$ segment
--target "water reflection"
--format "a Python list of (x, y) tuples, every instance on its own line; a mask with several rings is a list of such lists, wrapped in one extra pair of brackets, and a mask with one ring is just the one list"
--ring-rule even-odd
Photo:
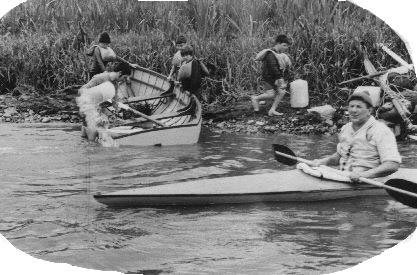
[[(202, 207), (150, 208), (114, 209), (97, 203), (92, 196), (97, 191), (105, 192), (167, 183), (184, 180), (253, 174), (292, 169), (275, 161), (271, 150), (272, 136), (216, 135), (205, 130), (201, 143), (188, 146), (104, 148), (80, 139), (77, 127), (65, 125), (0, 125), (0, 147), (2, 179), (0, 217), (0, 232), (17, 247), (39, 258), (90, 268), (125, 272), (146, 271), (182, 273), (283, 273), (287, 274), (326, 273), (342, 269), (374, 256), (408, 236), (415, 229), (416, 211), (386, 197), (363, 198), (316, 203), (302, 203), (231, 205)], [(336, 137), (294, 136), (285, 134), (275, 137), (275, 141), (286, 144), (301, 156), (310, 159), (335, 152)], [(415, 167), (417, 163), (417, 143), (405, 143), (399, 145), (405, 167)]]

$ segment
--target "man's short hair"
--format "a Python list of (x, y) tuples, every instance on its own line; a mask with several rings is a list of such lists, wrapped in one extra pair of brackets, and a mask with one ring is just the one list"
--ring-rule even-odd
[(185, 45), (183, 49), (181, 49), (180, 54), (181, 52), (181, 56), (185, 56), (187, 55), (194, 56), (194, 50), (192, 46), (188, 45)]
[(124, 62), (120, 62), (115, 65), (114, 70), (115, 72), (119, 72), (120, 70), (121, 74), (122, 75), (130, 75), (131, 73), (131, 69), (129, 65), (130, 64), (128, 64)]
[(280, 43), (278, 44), (284, 43), (291, 44), (289, 39), (286, 35), (282, 34), (278, 35), (277, 35), (275, 39), (275, 43), (277, 44)]

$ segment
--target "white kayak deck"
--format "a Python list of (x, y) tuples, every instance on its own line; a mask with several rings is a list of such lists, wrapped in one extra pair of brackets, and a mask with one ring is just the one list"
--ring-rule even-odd
[[(170, 205), (185, 205), (231, 203), (247, 203), (265, 201), (314, 201), (335, 199), (349, 197), (384, 194), (384, 189), (365, 184), (355, 184), (339, 182), (313, 177), (297, 169), (271, 173), (219, 178), (188, 181), (169, 184), (131, 189), (95, 195), (96, 200), (107, 205), (118, 206), (147, 206)], [(417, 169), (401, 169), (388, 178), (417, 179)], [(386, 178), (377, 181), (385, 182)]]

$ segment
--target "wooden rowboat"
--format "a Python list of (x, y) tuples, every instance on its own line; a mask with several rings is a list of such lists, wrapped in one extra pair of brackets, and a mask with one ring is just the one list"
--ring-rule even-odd
[[(366, 184), (352, 184), (324, 179), (311, 176), (299, 170), (294, 170), (256, 175), (250, 175), (180, 182), (171, 184), (125, 190), (108, 193), (99, 193), (93, 196), (98, 202), (115, 207), (145, 207), (179, 205), (204, 205), (250, 203), (265, 202), (301, 202), (322, 201), (364, 196), (386, 195), (385, 189)], [(403, 168), (389, 177), (392, 178), (417, 179), (417, 169), (407, 169)], [(380, 182), (387, 180), (380, 178)]]
[[(165, 76), (145, 68), (138, 67), (133, 71), (129, 81), (119, 85), (118, 89), (119, 93), (119, 97), (124, 106), (141, 115), (133, 118), (126, 119), (121, 123), (111, 126), (107, 129), (98, 129), (98, 140), (100, 141), (110, 136), (114, 140), (121, 145), (147, 146), (148, 145), (166, 145), (189, 144), (197, 143), (200, 135), (202, 119), (201, 112), (201, 104), (195, 96), (181, 89), (180, 85), (171, 85)], [(110, 112), (114, 112), (113, 106), (108, 107)], [(140, 109), (146, 109), (146, 112)]]

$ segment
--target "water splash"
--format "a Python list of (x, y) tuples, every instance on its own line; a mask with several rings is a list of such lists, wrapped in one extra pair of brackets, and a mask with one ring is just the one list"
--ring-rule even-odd
[[(102, 108), (100, 107), (100, 103), (110, 100), (115, 96), (115, 86), (110, 82), (108, 81), (101, 84), (91, 88), (81, 88), (79, 91), (80, 96), (76, 98), (76, 102), (80, 113), (84, 118), (86, 124), (84, 131), (83, 136), (85, 136), (90, 140), (96, 140), (98, 136), (98, 129), (105, 129), (108, 127), (109, 123), (108, 117), (102, 112)], [(104, 135), (100, 140), (103, 145), (107, 147), (111, 146), (115, 146), (116, 144), (110, 135)]]

